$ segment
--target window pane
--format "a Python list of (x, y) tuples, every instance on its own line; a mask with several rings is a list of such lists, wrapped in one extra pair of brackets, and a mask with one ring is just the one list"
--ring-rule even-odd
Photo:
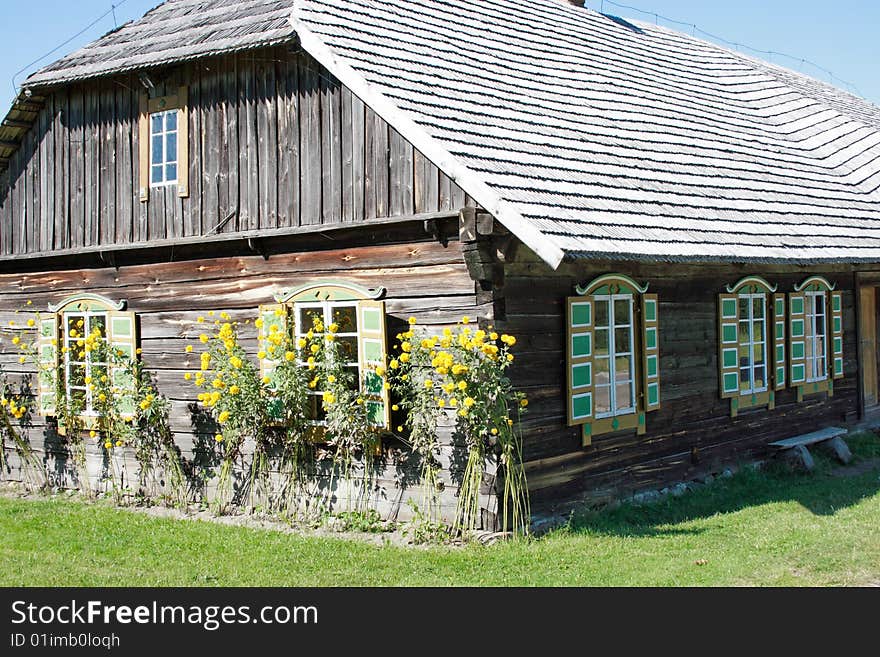
[(69, 386), (85, 386), (86, 366), (83, 364), (70, 364), (70, 379), (68, 383)]
[(610, 397), (610, 387), (604, 386), (596, 387), (594, 396), (595, 398), (595, 413), (600, 414), (611, 412)]
[(595, 331), (595, 342), (594, 353), (595, 357), (608, 356), (609, 354), (609, 331), (606, 329), (600, 329)]
[(166, 166), (166, 182), (172, 182), (177, 180), (177, 164), (170, 164)]
[(594, 360), (595, 375), (594, 373), (595, 381), (595, 385), (608, 385), (610, 382), (610, 360), (607, 358), (600, 358)]
[(159, 183), (163, 182), (163, 169), (162, 165), (152, 166), (152, 174), (151, 181), (154, 183)]
[(741, 345), (746, 344), (750, 341), (749, 322), (747, 321), (741, 321), (739, 325), (739, 330), (738, 341)]
[(309, 414), (312, 420), (321, 421), (325, 419), (326, 415), (323, 408), (321, 395), (309, 395)]
[(765, 350), (763, 344), (759, 343), (753, 344), (753, 361), (755, 365), (760, 365), (764, 364), (765, 360)]
[(751, 391), (751, 387), (750, 376), (749, 370), (742, 370), (740, 378), (740, 390), (743, 394)]
[(596, 327), (609, 326), (609, 301), (605, 300), (596, 300), (595, 305), (595, 323)]
[(168, 162), (177, 162), (177, 134), (174, 133), (167, 136), (166, 140), (165, 161)]
[(747, 297), (739, 297), (739, 316), (741, 320), (745, 320), (749, 318), (750, 299)]
[(172, 131), (177, 130), (178, 110), (166, 112), (166, 131)]
[(162, 132), (162, 123), (163, 123), (161, 114), (152, 114), (151, 117), (151, 134), (156, 134)]
[(765, 375), (765, 369), (762, 365), (755, 368), (755, 388), (758, 389), (762, 388), (766, 386)]
[(348, 307), (333, 307), (331, 310), (332, 321), (338, 325), (338, 333), (353, 333), (357, 332), (357, 309), (350, 306)]
[(761, 319), (753, 322), (752, 340), (755, 342), (763, 342), (765, 334), (764, 331), (764, 323)]
[(617, 357), (615, 363), (615, 381), (628, 381), (631, 379), (632, 369), (631, 365), (632, 361), (632, 357)]
[(625, 382), (616, 384), (616, 410), (621, 410), (630, 408), (633, 406), (631, 392), (631, 387), (629, 382)]
[(303, 335), (314, 329), (315, 324), (315, 320), (321, 320), (321, 311), (317, 308), (298, 308), (298, 329)]
[(106, 326), (106, 318), (102, 315), (97, 316), (93, 316), (89, 318), (89, 333), (93, 332), (97, 329), (102, 338), (105, 336)]
[(619, 329), (615, 329), (615, 350), (616, 354), (627, 353), (630, 351), (630, 328), (621, 328)]
[(354, 390), (360, 388), (359, 375), (359, 371), (357, 366), (351, 366), (353, 367), (348, 367), (344, 370), (347, 376), (344, 385), (348, 388)]
[(85, 401), (86, 395), (85, 390), (75, 389), (70, 391), (73, 402), (79, 407), (85, 409)]
[(357, 342), (357, 337), (346, 337), (336, 339), (339, 357), (342, 358), (343, 362), (352, 362), (356, 363), (358, 359)]
[(623, 300), (615, 300), (614, 305), (614, 317), (616, 325), (628, 325), (630, 322), (630, 301), (625, 299)]
[(163, 138), (160, 136), (154, 136), (152, 139), (152, 156), (151, 160), (152, 164), (162, 164), (164, 160), (163, 143)]
[(752, 299), (753, 311), (753, 317), (756, 319), (763, 319), (765, 312), (765, 300), (762, 294), (760, 297)]

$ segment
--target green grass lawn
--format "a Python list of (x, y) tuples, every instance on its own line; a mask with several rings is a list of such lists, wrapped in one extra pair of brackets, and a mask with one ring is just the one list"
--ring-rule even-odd
[[(876, 465), (856, 476), (833, 476), (833, 464), (820, 460), (817, 474), (795, 475), (772, 469), (762, 472), (748, 470), (689, 494), (643, 507), (623, 506), (616, 510), (575, 517), (568, 526), (538, 539), (490, 546), (411, 548), (381, 546), (332, 538), (308, 537), (201, 522), (159, 519), (98, 504), (85, 504), (62, 499), (28, 500), (0, 498), (0, 586), (132, 586), (243, 585), (284, 586), (579, 585), (880, 585), (880, 467)], [(861, 461), (880, 456), (880, 442), (872, 435), (848, 441)]]

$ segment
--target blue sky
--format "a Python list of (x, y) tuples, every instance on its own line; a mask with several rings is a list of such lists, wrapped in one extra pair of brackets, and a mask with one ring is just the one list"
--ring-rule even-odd
[[(880, 22), (880, 3), (870, 0), (838, 0), (834, 4), (815, 0), (739, 0), (735, 2), (696, 0), (619, 0), (617, 4), (647, 10), (647, 14), (616, 5), (610, 0), (587, 0), (587, 7), (623, 17), (654, 21), (653, 13), (690, 24), (725, 39), (757, 48), (795, 55), (798, 59), (761, 55), (742, 47), (743, 52), (767, 59), (843, 87), (847, 86), (801, 60), (805, 59), (833, 72), (839, 78), (853, 84), (861, 95), (880, 105), (880, 74), (876, 71), (880, 57), (880, 39), (875, 35)], [(4, 0), (6, 23), (14, 28), (6, 31), (0, 50), (0, 110), (3, 114), (14, 96), (12, 78), (17, 71), (64, 42), (116, 5), (115, 19), (118, 24), (139, 17), (161, 0), (34, 0), (23, 2)], [(100, 36), (114, 27), (114, 12), (110, 12), (87, 31), (15, 79), (20, 83), (28, 73)], [(693, 29), (657, 18), (658, 23), (687, 32)]]

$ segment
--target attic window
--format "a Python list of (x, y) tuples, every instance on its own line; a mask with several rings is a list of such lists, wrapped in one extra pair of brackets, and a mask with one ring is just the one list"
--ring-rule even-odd
[(186, 87), (180, 87), (177, 94), (149, 99), (145, 93), (141, 98), (139, 124), (139, 177), (140, 199), (143, 203), (149, 201), (151, 190), (155, 193), (161, 193), (163, 188), (176, 187), (179, 197), (188, 197), (188, 96)]
[(154, 187), (177, 183), (178, 175), (178, 110), (174, 109), (150, 114), (150, 186)]

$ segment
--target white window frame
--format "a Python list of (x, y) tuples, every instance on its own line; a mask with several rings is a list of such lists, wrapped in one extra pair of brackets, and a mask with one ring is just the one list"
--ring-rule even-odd
[[(738, 305), (742, 299), (749, 299), (747, 319), (741, 316), (741, 308), (739, 308), (739, 323), (747, 322), (749, 330), (748, 341), (744, 343), (740, 340), (738, 329), (737, 349), (737, 357), (739, 361), (739, 347), (748, 346), (749, 362), (748, 368), (749, 378), (749, 389), (743, 391), (742, 384), (743, 379), (742, 374), (743, 367), (738, 364), (738, 372), (740, 376), (740, 395), (747, 395), (765, 392), (769, 389), (768, 376), (767, 323), (767, 295), (764, 291), (756, 293), (738, 293)], [(754, 347), (759, 344), (762, 346), (764, 357), (763, 367), (764, 371), (764, 387), (755, 387), (755, 373), (756, 367)], [(754, 328), (756, 320), (754, 316), (754, 299), (759, 299), (763, 310), (762, 319), (762, 333), (760, 342), (755, 342)]]
[[(357, 389), (360, 390), (363, 378), (360, 361), (360, 320), (358, 316), (358, 301), (341, 301), (293, 302), (292, 307), (294, 314), (294, 338), (297, 342), (300, 338), (307, 339), (308, 331), (304, 331), (301, 322), (301, 311), (311, 309), (320, 310), (325, 330), (333, 321), (333, 310), (340, 308), (353, 308), (358, 331), (338, 332), (334, 334), (337, 340), (341, 338), (355, 338), (356, 353), (354, 362), (349, 361), (343, 364), (347, 368), (357, 368)], [(319, 409), (324, 390), (310, 390), (309, 395), (318, 398)], [(312, 425), (323, 426), (327, 423), (322, 420), (313, 420)], [(323, 336), (324, 332), (312, 332), (317, 336)], [(299, 360), (298, 364), (306, 366), (306, 361)]]
[[(594, 295), (594, 332), (601, 328), (607, 329), (609, 333), (608, 341), (609, 381), (609, 399), (610, 411), (602, 413), (595, 412), (595, 418), (600, 419), (625, 415), (636, 413), (636, 369), (635, 336), (634, 295), (626, 292), (626, 294)], [(630, 397), (633, 403), (630, 407), (618, 409), (617, 402), (616, 358), (625, 356), (630, 358)], [(628, 301), (629, 309), (629, 324), (618, 324), (614, 312), (614, 302), (619, 300)], [(629, 328), (629, 352), (617, 352), (617, 346), (615, 340), (615, 333), (618, 328)], [(597, 303), (608, 301), (608, 327), (600, 327), (595, 321)], [(605, 359), (605, 357), (596, 356), (594, 347), (593, 363), (594, 373), (599, 370), (596, 366), (596, 361)], [(594, 383), (594, 405), (597, 397), (596, 390), (605, 386)]]
[[(181, 118), (179, 109), (176, 108), (150, 113), (148, 117), (149, 127), (149, 179), (151, 188), (158, 188), (177, 184), (180, 177), (179, 149), (180, 145), (180, 122)], [(153, 161), (154, 153), (154, 142), (156, 137), (160, 137), (162, 145), (162, 161), (158, 163)], [(170, 135), (175, 135), (176, 147), (171, 160), (168, 150), (168, 140)], [(167, 115), (176, 114), (176, 129), (167, 131)], [(175, 165), (177, 174), (174, 179), (167, 179), (167, 165)], [(154, 133), (153, 124), (155, 117), (161, 117), (162, 125), (161, 131)], [(156, 167), (161, 167), (162, 181), (153, 181), (153, 173)]]
[[(808, 340), (812, 343), (810, 355), (806, 357), (807, 365), (807, 376), (806, 381), (810, 383), (827, 380), (828, 376), (828, 329), (827, 325), (828, 309), (828, 301), (825, 290), (821, 291), (805, 291), (805, 304), (805, 329), (810, 331), (809, 335), (805, 335), (805, 344)], [(820, 296), (822, 299), (823, 313), (817, 313), (817, 300)], [(817, 346), (821, 342), (822, 348), (822, 359), (816, 358)], [(817, 335), (817, 327), (821, 327), (823, 332), (821, 336)], [(821, 361), (821, 369), (816, 367)]]
[[(85, 405), (81, 412), (81, 416), (98, 417), (99, 413), (95, 410), (93, 395), (87, 382), (82, 386), (71, 386), (71, 365), (85, 364), (85, 378), (92, 378), (92, 367), (103, 367), (108, 376), (111, 369), (108, 362), (92, 362), (91, 357), (92, 352), (86, 353), (83, 361), (71, 359), (74, 351), (81, 349), (76, 344), (79, 339), (85, 339), (88, 335), (88, 329), (91, 317), (104, 317), (104, 339), (107, 339), (109, 328), (109, 313), (105, 311), (67, 311), (60, 314), (62, 326), (62, 346), (68, 348), (64, 353), (65, 393), (68, 398), (72, 398), (72, 390), (85, 390)], [(69, 332), (69, 322), (70, 318), (82, 318), (84, 322), (82, 334), (76, 337), (70, 337)]]

